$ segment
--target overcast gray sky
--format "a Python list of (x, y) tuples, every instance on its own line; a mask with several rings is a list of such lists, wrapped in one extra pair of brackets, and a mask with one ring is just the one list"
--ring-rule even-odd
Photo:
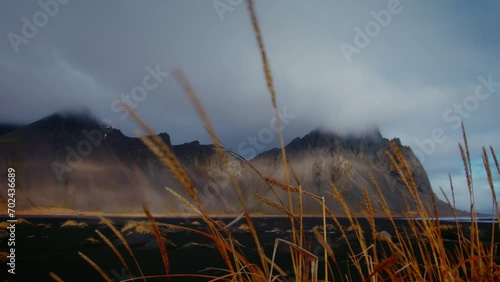
[[(456, 126), (463, 120), (468, 131), (474, 159), (476, 198), (482, 211), (490, 211), (491, 194), (486, 184), (480, 156), (481, 145), (491, 145), (500, 153), (500, 136), (498, 122), (500, 103), (500, 31), (500, 1), (418, 1), (404, 0), (358, 1), (282, 1), (256, 1), (256, 8), (276, 85), (279, 108), (289, 116), (284, 132), (287, 142), (320, 126), (344, 133), (357, 132), (376, 123), (386, 138), (398, 137), (414, 149), (428, 171), (435, 191), (440, 196), (439, 185), (449, 191), (447, 175), (451, 173), (458, 191), (457, 200), (461, 209), (469, 206), (457, 145), (462, 133)], [(135, 110), (158, 132), (169, 132), (175, 145), (197, 139), (204, 143), (210, 142), (201, 123), (173, 77), (167, 73), (179, 66), (183, 69), (200, 97), (222, 141), (233, 149), (248, 148), (248, 138), (268, 127), (273, 115), (268, 91), (265, 84), (260, 57), (245, 2), (236, 0), (180, 1), (112, 1), (42, 0), (38, 1), (1, 1), (0, 9), (0, 122), (29, 123), (60, 110), (87, 108), (100, 118), (105, 118), (129, 135), (133, 135), (137, 126), (118, 109), (115, 103), (128, 94)], [(260, 142), (259, 147), (269, 149), (278, 145), (276, 135), (271, 142)]]

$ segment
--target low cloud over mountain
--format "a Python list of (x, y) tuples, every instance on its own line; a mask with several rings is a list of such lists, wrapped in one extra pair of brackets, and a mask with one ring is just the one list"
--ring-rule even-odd
[[(52, 114), (29, 125), (10, 129), (0, 136), (1, 171), (7, 171), (5, 167), (14, 167), (17, 172), (17, 206), (22, 209), (56, 207), (84, 211), (99, 211), (119, 213), (131, 213), (140, 212), (142, 203), (147, 203), (154, 211), (164, 213), (182, 213), (191, 212), (163, 188), (168, 187), (188, 197), (169, 171), (164, 168), (157, 157), (138, 138), (128, 137), (119, 130), (100, 123), (88, 114)], [(402, 182), (386, 154), (390, 149), (391, 141), (383, 137), (377, 128), (372, 128), (361, 134), (341, 135), (322, 129), (317, 129), (302, 137), (297, 137), (285, 146), (293, 178), (299, 180), (304, 190), (319, 196), (326, 196), (326, 191), (331, 191), (330, 182), (336, 185), (354, 211), (361, 212), (365, 209), (361, 189), (365, 186), (371, 196), (377, 193), (370, 179), (371, 175), (380, 186), (390, 206), (396, 212), (401, 211), (406, 207), (402, 197), (407, 194)], [(228, 172), (234, 175), (243, 193), (246, 203), (251, 211), (263, 213), (279, 213), (279, 211), (258, 200), (255, 195), (259, 195), (276, 202), (286, 201), (286, 192), (277, 188), (273, 191), (263, 178), (268, 177), (284, 183), (285, 179), (281, 150), (273, 149), (264, 152), (248, 161), (228, 153), (228, 164), (223, 164), (212, 145), (203, 145), (196, 141), (179, 145), (172, 145), (168, 133), (160, 133), (160, 137), (179, 159), (208, 210), (217, 213), (239, 213), (241, 209), (234, 186), (229, 177)], [(393, 139), (396, 145), (406, 158), (421, 196), (429, 201), (433, 192), (426, 172), (409, 147), (402, 145), (399, 139)], [(308, 213), (320, 213), (320, 207), (313, 198), (304, 197), (304, 210)], [(338, 205), (327, 196), (328, 207), (334, 211), (340, 211)], [(440, 202), (439, 207), (444, 207), (444, 203)]]

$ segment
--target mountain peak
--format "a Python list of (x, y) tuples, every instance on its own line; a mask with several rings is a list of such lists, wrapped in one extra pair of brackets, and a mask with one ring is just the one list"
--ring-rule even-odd
[(161, 132), (163, 133), (159, 133), (158, 136), (163, 140), (166, 145), (170, 147), (172, 145), (171, 142), (170, 135), (165, 132)]
[(37, 127), (50, 128), (59, 127), (61, 126), (65, 128), (70, 131), (74, 131), (71, 129), (80, 130), (87, 128), (98, 128), (102, 126), (102, 123), (93, 115), (88, 111), (72, 111), (58, 112), (43, 118), (30, 125), (36, 125)]
[(313, 130), (309, 133), (301, 138), (294, 138), (285, 148), (292, 153), (298, 153), (305, 150), (323, 148), (331, 150), (329, 151), (349, 150), (353, 151), (368, 150), (379, 147), (381, 145), (388, 142), (388, 140), (384, 138), (377, 127), (373, 127), (363, 133), (355, 134), (342, 135), (327, 129), (319, 128)]
[[(125, 136), (118, 128), (99, 133), (102, 124), (87, 111), (73, 111), (54, 114), (2, 136), (4, 142), (0, 142), (0, 158), (14, 160), (20, 168), (19, 174), (25, 175), (24, 194), (28, 206), (61, 206), (75, 209), (129, 211), (134, 201), (154, 201), (151, 206), (160, 208), (167, 207), (169, 212), (180, 212), (169, 199), (156, 196), (166, 194), (163, 187), (168, 186), (177, 191), (182, 191), (171, 174), (167, 174), (159, 159), (139, 138)], [(289, 162), (297, 177), (308, 190), (318, 195), (324, 194), (332, 183), (339, 187), (353, 210), (361, 211), (359, 203), (363, 203), (362, 189), (366, 186), (370, 194), (378, 193), (371, 186), (371, 175), (382, 186), (392, 209), (401, 210), (405, 207), (401, 200), (399, 191), (405, 193), (404, 183), (399, 177), (386, 153), (390, 148), (388, 139), (383, 138), (378, 128), (374, 127), (359, 134), (345, 134), (320, 128), (315, 129), (304, 136), (293, 139), (286, 147)], [(286, 174), (281, 157), (281, 150), (277, 148), (266, 151), (249, 161), (253, 169), (230, 157), (227, 163), (221, 163), (213, 146), (195, 141), (178, 145), (171, 145), (169, 133), (161, 133), (157, 136), (165, 141), (187, 172), (194, 186), (207, 190), (208, 184), (216, 185), (221, 201), (214, 197), (207, 201), (207, 209), (218, 212), (224, 203), (238, 200), (232, 189), (226, 189), (227, 170), (239, 178), (242, 191), (250, 191), (263, 195), (271, 196), (267, 185), (263, 185), (261, 176), (283, 181)], [(429, 198), (432, 191), (426, 172), (409, 147), (401, 147), (419, 191)], [(250, 208), (262, 212), (269, 212), (258, 202), (248, 199)], [(310, 213), (317, 212), (317, 203), (305, 200), (304, 205)], [(54, 197), (39, 197), (43, 193)], [(329, 205), (333, 211), (339, 205)], [(109, 206), (110, 202), (117, 202), (116, 206)]]
[(313, 130), (309, 134), (317, 136), (321, 138), (333, 138), (352, 139), (356, 138), (361, 139), (375, 139), (373, 140), (383, 139), (383, 137), (378, 126), (374, 125), (375, 126), (370, 126), (361, 131), (353, 131), (349, 133), (339, 133), (334, 130), (319, 127)]

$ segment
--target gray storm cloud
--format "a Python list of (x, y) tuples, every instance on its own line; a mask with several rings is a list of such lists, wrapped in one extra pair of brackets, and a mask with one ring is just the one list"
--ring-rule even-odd
[[(474, 5), (464, 1), (441, 3), (391, 0), (354, 3), (350, 1), (327, 2), (275, 1), (271, 2), (257, 1), (257, 10), (277, 89), (279, 106), (295, 116), (285, 128), (284, 133), (288, 141), (320, 126), (343, 133), (359, 132), (376, 124), (387, 138), (400, 137), (404, 143), (419, 151), (436, 190), (439, 185), (446, 185), (446, 168), (458, 158), (456, 146), (462, 133), (454, 127), (458, 121), (464, 121), (471, 137), (476, 157), (480, 158), (480, 145), (491, 145), (497, 148), (500, 143), (498, 128), (499, 88), (500, 75), (498, 50), (500, 35), (496, 30), (500, 8), (497, 1), (485, 1)], [(42, 0), (38, 2), (1, 2), (0, 7), (0, 122), (28, 123), (60, 110), (87, 108), (98, 117), (110, 119), (114, 125), (130, 135), (135, 134), (136, 125), (128, 118), (123, 119), (113, 105), (117, 99), (130, 96), (143, 85), (149, 69), (158, 66), (162, 72), (170, 72), (178, 66), (184, 70), (201, 99), (223, 142), (234, 149), (268, 126), (273, 116), (269, 95), (265, 85), (259, 53), (246, 8), (245, 3), (219, 1), (230, 6), (221, 15), (212, 1), (141, 2), (127, 1), (70, 1)], [(133, 102), (135, 110), (157, 131), (171, 133), (173, 143), (182, 143), (198, 139), (203, 143), (210, 142), (188, 101), (172, 76), (165, 76)], [(479, 75), (486, 79), (490, 74), (494, 83), (489, 98), (471, 105)], [(396, 2), (401, 12), (390, 14), (390, 19), (377, 23), (377, 15), (383, 15)], [(355, 46), (360, 52), (351, 54), (349, 63), (340, 47), (343, 43)], [(38, 28), (32, 38), (25, 37), (26, 21)], [(442, 129), (443, 142), (434, 141), (433, 132)], [(356, 41), (365, 36), (370, 43), (356, 47)], [(279, 144), (275, 138), (264, 146), (268, 149)], [(12, 44), (13, 34), (26, 40)], [(47, 21), (42, 24), (41, 11), (47, 13)], [(459, 173), (460, 169), (449, 167), (449, 171)], [(379, 31), (369, 29), (378, 24)]]

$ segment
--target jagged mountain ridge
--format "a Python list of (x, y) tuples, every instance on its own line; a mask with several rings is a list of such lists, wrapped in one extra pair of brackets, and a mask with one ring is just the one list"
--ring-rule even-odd
[[(9, 166), (14, 166), (18, 172), (18, 200), (20, 208), (29, 208), (42, 206), (59, 207), (77, 210), (116, 212), (140, 212), (142, 202), (148, 203), (154, 211), (166, 213), (190, 212), (163, 188), (170, 187), (182, 195), (188, 197), (173, 176), (161, 164), (157, 157), (137, 138), (125, 136), (120, 130), (107, 127), (85, 114), (54, 114), (28, 125), (14, 129), (0, 136), (0, 157), (5, 160), (0, 166), (3, 172)], [(376, 193), (368, 178), (371, 173), (383, 189), (391, 207), (396, 211), (404, 209), (400, 196), (406, 192), (401, 181), (391, 165), (385, 153), (389, 148), (389, 140), (382, 137), (378, 128), (359, 136), (342, 136), (322, 130), (314, 130), (303, 137), (292, 140), (286, 147), (290, 165), (305, 189), (318, 195), (324, 195), (329, 189), (330, 181), (337, 185), (354, 211), (362, 211), (363, 200), (361, 190), (365, 186), (372, 195)], [(256, 212), (274, 213), (279, 211), (264, 204), (250, 194), (258, 194), (274, 201), (279, 200), (255, 171), (235, 157), (228, 155), (228, 166), (222, 165), (212, 145), (201, 145), (198, 141), (172, 146), (168, 133), (158, 134), (180, 161), (187, 172), (208, 210), (223, 213), (236, 213), (240, 211), (235, 191), (226, 171), (235, 175), (250, 209)], [(280, 150), (274, 149), (262, 153), (249, 162), (264, 175), (284, 182), (284, 174)], [(407, 159), (422, 196), (431, 198), (432, 190), (426, 172), (409, 147), (402, 146), (399, 140), (394, 140)], [(319, 211), (319, 206), (311, 199), (304, 199), (305, 212), (314, 213)], [(335, 203), (330, 199), (326, 202), (332, 210), (339, 211)], [(286, 191), (275, 191), (281, 199), (285, 199)]]
[(386, 152), (391, 151), (389, 144), (394, 141), (403, 154), (411, 169), (419, 191), (425, 193), (432, 193), (431, 185), (426, 172), (412, 151), (410, 147), (402, 145), (400, 140), (397, 138), (390, 140), (383, 137), (378, 129), (360, 136), (341, 136), (327, 131), (315, 130), (301, 138), (296, 138), (289, 143), (285, 148), (288, 156), (294, 159), (304, 154), (322, 155), (321, 158), (328, 154), (330, 158), (340, 158), (348, 153), (353, 157), (360, 159), (369, 164), (370, 163), (392, 175), (396, 173), (391, 164)]
[[(422, 198), (430, 201), (433, 193), (427, 174), (423, 167), (410, 148), (402, 145), (399, 139), (390, 140), (383, 138), (378, 130), (359, 136), (342, 136), (326, 131), (314, 130), (301, 138), (296, 138), (284, 147), (292, 170), (305, 189), (317, 195), (324, 195), (325, 187), (328, 191), (330, 181), (336, 185), (353, 211), (362, 211), (364, 207), (364, 201), (362, 193), (363, 186), (367, 189), (369, 195), (376, 195), (377, 192), (370, 178), (370, 174), (383, 189), (384, 195), (392, 209), (396, 211), (401, 211), (405, 209), (405, 204), (401, 195), (408, 195), (402, 181), (390, 161), (387, 152), (391, 152), (390, 143), (395, 142), (407, 162)], [(256, 157), (257, 166), (267, 172), (268, 175), (276, 179), (284, 179), (284, 173), (280, 149), (275, 149), (261, 154)], [(340, 207), (330, 199), (329, 204), (332, 210), (340, 212)], [(438, 207), (445, 208), (444, 203), (440, 202)], [(308, 200), (311, 205), (314, 201)]]

